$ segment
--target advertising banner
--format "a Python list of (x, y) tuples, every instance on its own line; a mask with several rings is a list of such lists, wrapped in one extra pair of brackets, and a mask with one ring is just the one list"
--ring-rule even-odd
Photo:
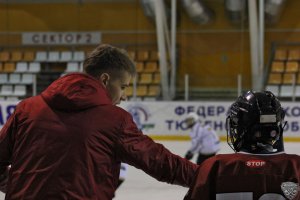
[(229, 102), (124, 102), (120, 106), (132, 114), (134, 120), (138, 126), (142, 129), (145, 134), (164, 135), (187, 135), (188, 131), (183, 122), (187, 116), (191, 112), (195, 112), (199, 115), (200, 119), (203, 124), (210, 124), (219, 134), (224, 135), (226, 134), (225, 123), (226, 113), (230, 104)]
[[(120, 106), (121, 107), (131, 113), (132, 116), (137, 125), (145, 134), (152, 135), (175, 136), (187, 136), (189, 131), (185, 126), (183, 121), (190, 112), (195, 112), (199, 115), (200, 119), (203, 124), (210, 124), (213, 129), (221, 136), (226, 136), (226, 114), (232, 102), (195, 101), (187, 102), (180, 101), (164, 102), (166, 101), (156, 102), (128, 102), (122, 102)], [(286, 102), (282, 102), (282, 105), (286, 112), (285, 120), (287, 121), (284, 134), (286, 136), (294, 138), (300, 138), (300, 107), (298, 103)], [(17, 103), (17, 102), (0, 101), (0, 129), (13, 112)]]
[[(143, 132), (147, 134), (162, 135), (185, 135), (189, 132), (184, 125), (183, 121), (190, 112), (195, 112), (199, 115), (200, 119), (203, 124), (208, 124), (221, 136), (226, 136), (226, 115), (232, 102), (213, 102), (203, 101), (181, 102), (172, 101), (174, 102), (125, 102), (121, 104), (124, 109), (131, 113), (137, 125), (142, 128)], [(300, 107), (298, 103), (286, 102), (282, 102), (282, 105), (286, 113), (285, 121), (287, 121), (284, 130), (285, 130), (284, 135), (291, 137), (300, 138)]]

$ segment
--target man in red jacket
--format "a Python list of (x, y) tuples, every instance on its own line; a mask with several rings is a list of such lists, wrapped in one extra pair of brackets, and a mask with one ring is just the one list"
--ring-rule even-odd
[(284, 153), (283, 142), (282, 136), (284, 127), (284, 111), (276, 97), (270, 92), (257, 92), (249, 91), (237, 99), (231, 106), (227, 120), (227, 124), (229, 144), (237, 153), (233, 154), (220, 154), (208, 159), (201, 164), (199, 168), (193, 185), (186, 196), (184, 200), (197, 200), (201, 199), (218, 200), (281, 200), (287, 199), (292, 200), (300, 200), (299, 184), (300, 180), (300, 155), (292, 155)]
[[(118, 182), (121, 162), (125, 162), (142, 170), (157, 180), (188, 187), (192, 182), (197, 166), (167, 150), (163, 145), (156, 143), (150, 138), (139, 131), (130, 114), (116, 105), (126, 99), (125, 90), (129, 85), (131, 79), (135, 74), (135, 67), (133, 62), (123, 50), (109, 45), (100, 45), (84, 60), (84, 67), (85, 73), (78, 73), (66, 75), (53, 82), (41, 95), (29, 98), (19, 103), (14, 113), (9, 119), (0, 132), (0, 185), (2, 190), (6, 192), (6, 199), (12, 200), (19, 199), (31, 199), (38, 200), (47, 199), (108, 200), (113, 198)], [(8, 169), (9, 173), (6, 185), (6, 181)]]

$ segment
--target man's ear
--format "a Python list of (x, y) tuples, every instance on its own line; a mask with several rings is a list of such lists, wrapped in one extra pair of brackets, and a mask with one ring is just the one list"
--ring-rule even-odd
[(106, 89), (106, 87), (107, 87), (110, 77), (108, 73), (103, 73), (102, 75), (101, 73), (99, 80), (100, 78), (100, 81)]

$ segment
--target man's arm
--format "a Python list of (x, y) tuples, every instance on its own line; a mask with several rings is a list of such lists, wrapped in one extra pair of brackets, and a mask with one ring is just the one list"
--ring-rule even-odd
[(120, 135), (119, 146), (120, 147), (119, 151), (122, 161), (141, 169), (148, 174), (153, 177), (160, 181), (189, 187), (193, 181), (195, 173), (198, 167), (198, 166), (187, 160), (179, 156), (172, 153), (162, 145), (153, 141), (151, 138), (143, 134), (138, 129), (133, 121), (131, 116), (128, 114), (124, 121), (123, 126), (122, 134)]

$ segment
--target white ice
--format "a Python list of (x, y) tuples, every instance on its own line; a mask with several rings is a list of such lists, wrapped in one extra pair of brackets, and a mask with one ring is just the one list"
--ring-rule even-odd
[[(169, 200), (182, 200), (184, 196), (188, 189), (183, 187), (159, 182), (142, 171), (130, 166), (129, 165), (127, 177), (125, 181), (121, 186), (116, 192), (116, 196), (114, 200)], [(185, 154), (190, 144), (188, 141), (156, 141), (162, 144), (175, 154), (182, 156)], [(289, 143), (285, 143), (285, 149), (286, 153), (296, 154), (300, 155), (300, 148), (299, 143), (287, 142)], [(232, 153), (233, 151), (227, 144), (226, 142), (222, 142), (222, 150), (218, 153)], [(4, 195), (3, 192), (0, 196), (0, 200), (4, 200)], [(196, 156), (194, 156), (193, 162), (195, 162)]]

